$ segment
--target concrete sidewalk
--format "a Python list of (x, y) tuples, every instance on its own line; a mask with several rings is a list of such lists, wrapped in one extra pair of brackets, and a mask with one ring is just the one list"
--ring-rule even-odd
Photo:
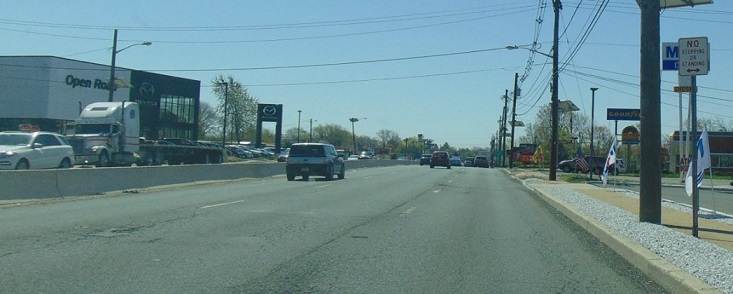
[[(546, 173), (529, 170), (514, 169), (506, 171), (516, 178), (522, 180), (530, 178), (539, 179), (532, 181), (528, 184), (539, 196), (615, 251), (621, 256), (666, 288), (681, 293), (721, 293), (717, 289), (688, 273), (662, 258), (650, 250), (610, 229), (597, 220), (580, 212), (572, 205), (561, 201), (545, 192), (554, 188), (568, 189), (587, 196), (632, 213), (638, 217), (639, 213), (639, 199), (627, 196), (624, 190), (599, 187), (586, 183), (570, 183), (562, 181), (548, 181)], [(733, 225), (712, 219), (698, 218), (699, 239), (729, 250), (733, 251)], [(676, 230), (684, 234), (692, 235), (692, 213), (662, 206), (662, 225)], [(679, 184), (678, 179), (676, 183), (666, 182), (662, 184), (666, 185)]]

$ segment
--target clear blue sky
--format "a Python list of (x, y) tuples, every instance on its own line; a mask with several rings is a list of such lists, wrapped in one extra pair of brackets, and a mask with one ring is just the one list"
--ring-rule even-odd
[[(350, 129), (349, 117), (367, 118), (356, 123), (356, 134), (374, 136), (380, 128), (394, 130), (404, 138), (421, 133), (441, 144), (445, 141), (456, 147), (488, 146), (491, 136), (497, 132), (504, 89), (512, 90), (515, 73), (524, 74), (529, 50), (505, 50), (505, 46), (529, 44), (536, 39), (542, 46), (539, 50), (548, 54), (551, 49), (553, 14), (551, 0), (429, 1), (261, 1), (31, 1), (6, 1), (0, 14), (0, 55), (50, 55), (109, 65), (113, 29), (119, 29), (118, 47), (144, 41), (154, 42), (151, 47), (132, 47), (117, 55), (117, 66), (200, 80), (202, 101), (216, 103), (209, 82), (217, 75), (232, 76), (246, 86), (263, 103), (280, 103), (285, 106), (284, 130), (297, 126), (298, 110), (302, 110), (302, 127), (307, 128), (308, 119), (318, 120), (314, 124), (339, 124)], [(604, 1), (562, 1), (560, 62), (566, 64), (560, 75), (560, 99), (572, 101), (590, 116), (592, 86), (600, 88), (596, 93), (596, 125), (614, 126), (604, 118), (605, 108), (639, 108), (639, 71), (640, 11), (634, 0), (611, 1), (603, 10)], [(733, 5), (730, 1), (718, 0), (715, 4), (665, 10), (661, 15), (661, 41), (673, 42), (682, 37), (708, 36), (711, 46), (711, 74), (699, 77), (699, 117), (722, 117), (729, 122), (733, 111), (731, 72), (733, 68)], [(551, 60), (535, 54), (534, 64), (521, 86), (523, 96), (518, 100), (517, 119), (533, 123), (539, 106), (550, 102), (549, 88)], [(677, 128), (678, 96), (670, 91), (677, 81), (677, 72), (662, 72), (662, 131), (664, 135)], [(596, 15), (599, 19), (583, 42), (582, 37)], [(572, 59), (566, 58), (582, 43)], [(517, 137), (524, 134), (519, 127)]]

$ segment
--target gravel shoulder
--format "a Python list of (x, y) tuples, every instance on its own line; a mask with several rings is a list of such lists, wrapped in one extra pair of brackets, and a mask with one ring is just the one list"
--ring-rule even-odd
[[(576, 213), (586, 220), (599, 223), (609, 235), (619, 234), (623, 240), (627, 240), (626, 248), (617, 250), (631, 250), (638, 246), (643, 247), (635, 251), (648, 251), (654, 255), (647, 263), (654, 263), (655, 258), (662, 260), (673, 268), (661, 268), (671, 280), (687, 284), (687, 290), (677, 289), (682, 292), (705, 293), (733, 293), (733, 218), (700, 211), (699, 226), (699, 239), (691, 236), (692, 212), (688, 206), (664, 202), (662, 206), (662, 225), (639, 222), (639, 196), (636, 192), (610, 187), (604, 188), (584, 183), (570, 183), (562, 181), (548, 181), (546, 173), (530, 170), (515, 169), (506, 171), (539, 193), (570, 208), (570, 213)], [(639, 267), (652, 265), (643, 265), (637, 261), (629, 260)]]

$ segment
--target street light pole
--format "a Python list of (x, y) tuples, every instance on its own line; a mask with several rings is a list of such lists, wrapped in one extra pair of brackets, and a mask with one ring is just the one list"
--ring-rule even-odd
[(518, 73), (515, 73), (514, 88), (513, 95), (512, 118), (512, 122), (511, 120), (512, 125), (511, 134), (510, 148), (509, 169), (513, 168), (514, 148), (514, 136), (516, 120), (516, 104), (518, 88), (517, 82), (518, 80)]
[(300, 122), (301, 124), (301, 110), (297, 110), (298, 114), (298, 121), (297, 142), (300, 143), (300, 139), (301, 127)]
[(115, 81), (116, 57), (117, 53), (118, 53), (133, 46), (141, 45), (146, 46), (150, 46), (153, 42), (145, 42), (133, 44), (119, 50), (117, 50), (117, 29), (114, 29), (114, 33), (113, 42), (111, 64), (110, 77), (108, 87), (108, 102), (113, 102), (113, 95), (116, 88)]
[(311, 117), (310, 121), (309, 134), (309, 142), (312, 142), (313, 141), (312, 137), (313, 133), (312, 123), (313, 125), (313, 120)]
[(217, 83), (220, 85), (224, 85), (225, 87), (224, 111), (223, 127), (222, 138), (222, 146), (226, 146), (226, 131), (227, 119), (227, 115), (228, 89), (228, 82), (223, 82), (221, 83)]
[(591, 171), (589, 172), (591, 181), (593, 178), (593, 173), (596, 167), (595, 162), (595, 158), (594, 137), (594, 103), (595, 91), (599, 89), (595, 87), (589, 88), (592, 92), (592, 96), (591, 117), (591, 138), (590, 142), (591, 154), (590, 166), (592, 167)]
[(355, 137), (355, 132), (354, 123), (359, 121), (359, 119), (354, 117), (353, 117), (348, 120), (352, 123), (352, 131), (353, 149), (354, 154), (356, 154), (357, 151)]

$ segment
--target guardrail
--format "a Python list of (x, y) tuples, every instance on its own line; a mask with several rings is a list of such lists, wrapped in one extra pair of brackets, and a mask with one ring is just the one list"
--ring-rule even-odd
[[(0, 171), (0, 200), (29, 199), (39, 199), (69, 196), (98, 195), (113, 191), (139, 189), (157, 186), (206, 181), (227, 180), (232, 180), (244, 178), (261, 178), (285, 174), (285, 163), (267, 162), (259, 163), (210, 164), (188, 165), (125, 167), (103, 168), (84, 168), (41, 170)], [(358, 161), (346, 161), (347, 175), (349, 169), (401, 165), (412, 165), (418, 163), (413, 161), (387, 160), (360, 160)]]

